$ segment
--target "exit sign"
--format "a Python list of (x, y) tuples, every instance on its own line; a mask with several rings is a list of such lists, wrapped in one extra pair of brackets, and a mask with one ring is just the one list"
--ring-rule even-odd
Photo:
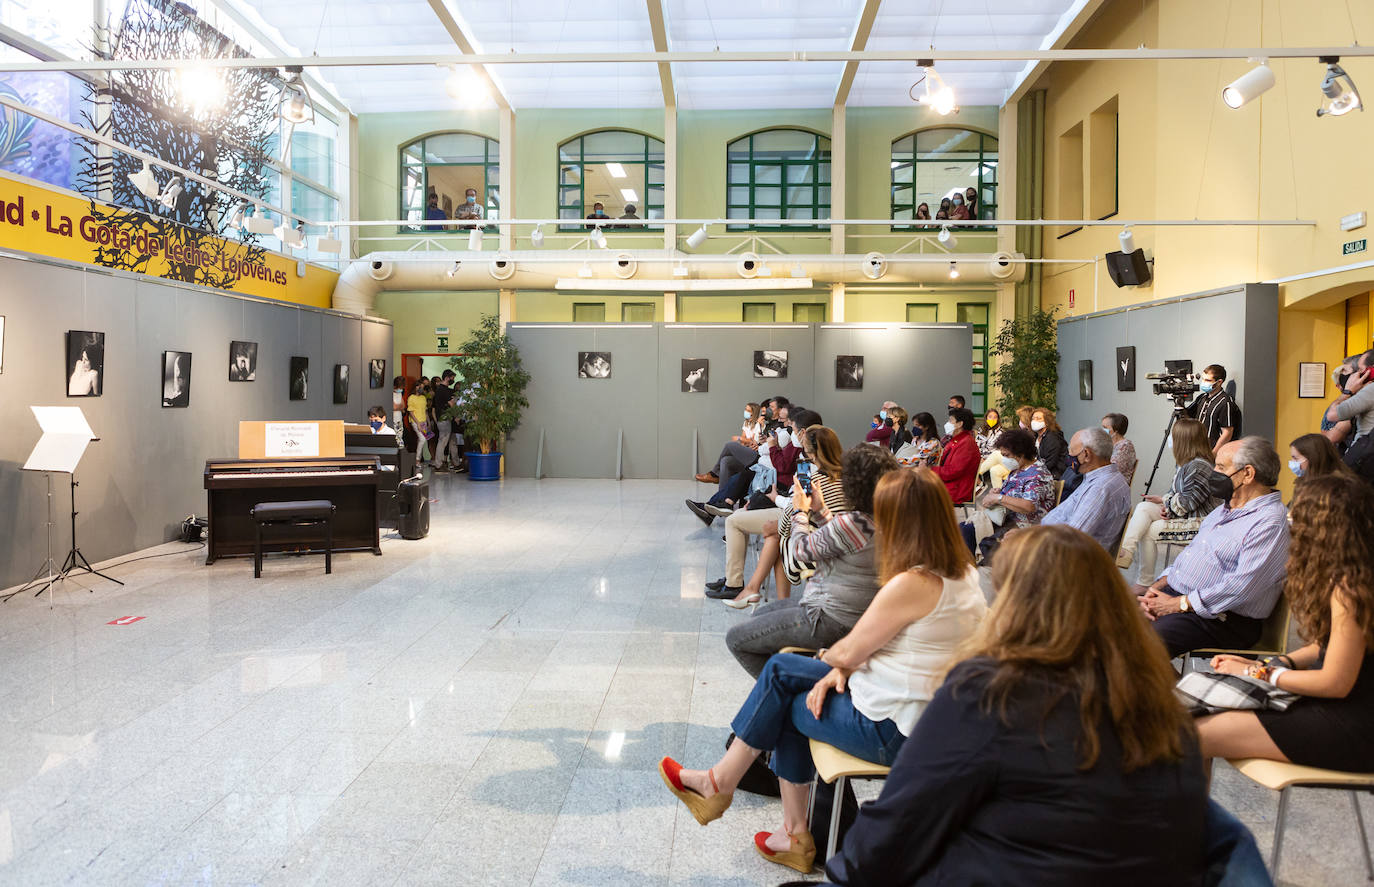
[(1342, 249), (1343, 255), (1351, 255), (1366, 250), (1367, 243), (1366, 239), (1361, 239), (1344, 243)]

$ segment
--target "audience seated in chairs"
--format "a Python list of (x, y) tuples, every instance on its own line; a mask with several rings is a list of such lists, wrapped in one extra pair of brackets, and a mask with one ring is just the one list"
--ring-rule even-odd
[[(986, 493), (980, 501), (982, 509), (972, 520), (960, 523), (961, 533), (969, 550), (980, 554), (987, 560), (1005, 535), (1012, 530), (1037, 525), (1054, 506), (1056, 497), (1055, 482), (1038, 458), (1033, 435), (1025, 429), (1015, 428), (999, 434), (994, 446), (994, 458), (999, 458), (1007, 475), (999, 491)], [(978, 528), (984, 520), (987, 524), (980, 535)]]
[(900, 751), (878, 799), (862, 807), (839, 852), (825, 867), (831, 883), (841, 885), (971, 884), (1070, 887), (1112, 885), (1201, 885), (1207, 866), (1207, 790), (1193, 726), (1173, 692), (1175, 677), (1161, 645), (1140, 620), (1125, 584), (1101, 546), (1077, 530), (1060, 526), (1032, 528), (1012, 535), (1003, 544), (992, 571), (996, 600), (976, 637), (930, 701)]
[(1045, 408), (1037, 407), (1032, 412), (1029, 428), (1037, 437), (1037, 447), (1040, 458), (1055, 480), (1061, 480), (1068, 465), (1068, 447), (1053, 411)]
[(980, 461), (979, 451), (973, 436), (974, 415), (963, 406), (949, 409), (949, 419), (944, 428), (950, 440), (944, 445), (935, 468), (936, 473), (945, 483), (953, 502), (957, 505), (971, 502)]
[(928, 468), (900, 472), (890, 453), (864, 445), (846, 453), (844, 479), (848, 490), (851, 472), (868, 474), (886, 464), (887, 471), (868, 501), (855, 504), (870, 507), (882, 542), (880, 573), (884, 583), (852, 628), (814, 658), (784, 653), (767, 658), (754, 688), (732, 723), (736, 737), (720, 760), (708, 770), (687, 770), (669, 757), (660, 762), (661, 778), (703, 826), (728, 810), (741, 778), (761, 751), (772, 750), (772, 767), (780, 778), (783, 812), (782, 830), (756, 833), (753, 844), (762, 858), (806, 873), (812, 870), (816, 848), (806, 820), (808, 783), (815, 774), (808, 742), (811, 737), (874, 763), (891, 764), (920, 717), (940, 673), (959, 644), (970, 638), (987, 609), (976, 571), (958, 537), (951, 502), (943, 485)]
[(895, 405), (887, 409), (887, 419), (891, 422), (892, 432), (888, 444), (890, 451), (895, 454), (904, 446), (912, 441), (912, 434), (907, 427), (909, 417), (907, 411)]
[[(726, 576), (706, 584), (706, 596), (719, 599), (736, 608), (743, 608), (760, 600), (763, 585), (770, 571), (777, 567), (777, 599), (789, 598), (791, 582), (800, 578), (781, 570), (780, 548), (790, 536), (790, 518), (795, 508), (799, 485), (793, 485), (794, 501), (786, 501), (773, 492), (778, 508), (749, 508), (736, 511), (726, 519)], [(818, 490), (827, 510), (833, 514), (850, 510), (842, 489), (842, 448), (833, 429), (816, 424), (800, 433), (811, 485)], [(743, 583), (743, 569), (750, 534), (762, 535), (763, 543), (755, 570), (748, 583)]]
[(1147, 495), (1136, 507), (1124, 533), (1117, 558), (1117, 567), (1128, 568), (1135, 562), (1138, 572), (1138, 583), (1152, 582), (1156, 575), (1158, 541), (1163, 533), (1195, 534), (1207, 514), (1220, 504), (1212, 495), (1210, 483), (1214, 456), (1204, 425), (1196, 420), (1184, 418), (1175, 421), (1171, 434), (1173, 460), (1177, 466), (1169, 491), (1162, 496)]
[(1114, 412), (1102, 417), (1102, 428), (1109, 436), (1113, 445), (1111, 461), (1122, 475), (1128, 485), (1132, 484), (1139, 460), (1133, 443), (1125, 437), (1129, 426), (1129, 419), (1123, 414)]
[[(1027, 431), (1031, 431), (1031, 423), (1035, 410), (1034, 408), (1028, 405), (1024, 405), (1017, 408), (1015, 412), (1019, 427)], [(1032, 431), (1033, 436), (1036, 433)]]
[(1374, 768), (1374, 489), (1351, 474), (1331, 474), (1303, 480), (1292, 503), (1292, 544), (1287, 566), (1286, 595), (1300, 634), (1309, 644), (1293, 652), (1261, 662), (1229, 654), (1217, 655), (1211, 662), (1214, 671), (1258, 677), (1285, 691), (1306, 697), (1283, 711), (1227, 711), (1197, 720), (1204, 757), (1263, 758), (1349, 772), (1366, 772)]
[(1267, 439), (1251, 436), (1224, 444), (1217, 452), (1216, 465), (1210, 480), (1213, 495), (1224, 502), (1204, 519), (1193, 541), (1148, 589), (1137, 585), (1141, 606), (1173, 657), (1200, 648), (1246, 649), (1259, 640), (1264, 619), (1270, 615), (1282, 590), (1290, 541), (1287, 512), (1275, 487), (1279, 470), (1278, 456)]
[(1000, 412), (994, 408), (989, 408), (985, 413), (983, 418), (977, 423), (974, 434), (981, 456), (986, 458), (992, 454), (994, 442), (1003, 429), (1000, 422)]
[(913, 418), (912, 440), (893, 454), (906, 466), (924, 465), (932, 467), (937, 463), (941, 452), (940, 433), (935, 424), (934, 416), (927, 412), (918, 412)]
[(1129, 486), (1112, 461), (1113, 447), (1110, 436), (1101, 427), (1093, 426), (1076, 432), (1069, 444), (1069, 461), (1084, 479), (1077, 491), (1044, 516), (1041, 523), (1045, 525), (1065, 524), (1079, 530), (1094, 538), (1107, 550), (1112, 550), (1122, 532), (1131, 510)]
[[(732, 442), (726, 444), (717, 467), (720, 478), (716, 493), (704, 502), (685, 499), (688, 508), (709, 527), (716, 516), (727, 517), (744, 498), (753, 476), (749, 468), (759, 459), (759, 452), (740, 443)], [(820, 423), (819, 415), (799, 407), (785, 405), (778, 409), (780, 425), (758, 447), (768, 447), (769, 458), (777, 476), (777, 487), (781, 490), (790, 489), (794, 469), (801, 452), (800, 448), (792, 438), (796, 427)], [(794, 414), (803, 421), (795, 424), (792, 418)], [(752, 455), (747, 464), (743, 461)]]
[(843, 453), (841, 483), (850, 511), (828, 515), (813, 493), (811, 508), (820, 511), (824, 524), (813, 531), (807, 512), (800, 511), (792, 515), (792, 558), (815, 564), (816, 572), (808, 581), (801, 596), (764, 604), (746, 621), (732, 627), (726, 634), (726, 646), (750, 675), (757, 678), (770, 657), (787, 645), (816, 649), (833, 644), (851, 630), (867, 608), (879, 586), (875, 557), (873, 511), (874, 489), (883, 476), (900, 468), (894, 457), (884, 449), (861, 443)]

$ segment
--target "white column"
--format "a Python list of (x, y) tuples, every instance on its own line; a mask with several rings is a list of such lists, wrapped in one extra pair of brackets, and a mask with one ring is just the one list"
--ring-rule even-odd
[[(664, 213), (666, 218), (672, 219), (677, 217), (678, 211), (677, 112), (675, 105), (666, 105), (664, 113), (664, 161), (665, 165), (664, 182), (665, 193), (664, 198)], [(667, 250), (674, 250), (676, 243), (677, 225), (665, 225), (663, 247)]]
[(663, 295), (663, 318), (665, 323), (674, 323), (677, 319), (677, 293), (673, 292), (665, 292)]
[[(845, 197), (846, 191), (846, 108), (842, 105), (835, 105), (832, 110), (830, 218), (835, 219), (847, 218)], [(833, 255), (846, 253), (845, 242), (845, 227), (841, 225), (831, 225), (830, 251)], [(843, 295), (841, 290), (840, 302), (842, 306)]]
[[(509, 108), (504, 108), (499, 111), (499, 160), (500, 164), (499, 185), (501, 200), (501, 210), (503, 217), (515, 217), (516, 199), (514, 181), (515, 158), (514, 154), (515, 140), (515, 111)], [(499, 248), (504, 251), (512, 250), (516, 234), (510, 226), (504, 226), (500, 229)]]
[(512, 289), (499, 289), (498, 298), (498, 320), (502, 330), (509, 323), (515, 319), (515, 311), (516, 291)]
[(829, 322), (840, 323), (845, 322), (845, 283), (839, 282), (830, 284), (829, 318)]

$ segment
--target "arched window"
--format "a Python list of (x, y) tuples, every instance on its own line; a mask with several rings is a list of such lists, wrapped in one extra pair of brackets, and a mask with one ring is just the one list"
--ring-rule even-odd
[[(621, 218), (629, 215), (631, 206), (635, 217), (649, 219), (663, 219), (665, 196), (664, 145), (662, 141), (637, 132), (622, 130), (602, 130), (573, 138), (559, 146), (559, 219), (580, 219), (594, 215), (598, 203), (607, 218)], [(581, 226), (562, 226), (568, 230)]]
[[(425, 136), (402, 147), (400, 153), (401, 171), (400, 218), (419, 221), (435, 208), (447, 218), (500, 218), (499, 172), (499, 143), (493, 139), (470, 132), (445, 132)], [(476, 206), (464, 209), (467, 189), (475, 190)], [(407, 230), (420, 231), (420, 225)], [(437, 226), (427, 226), (432, 232)]]
[[(922, 202), (928, 206), (930, 218), (935, 219), (942, 200), (957, 193), (965, 196), (969, 187), (974, 189), (976, 201), (974, 218), (991, 220), (996, 218), (998, 143), (995, 137), (978, 132), (951, 128), (931, 128), (902, 137), (892, 142), (891, 165), (891, 203), (893, 219), (914, 219)], [(893, 226), (905, 230), (910, 226)]]
[(760, 131), (733, 141), (727, 147), (727, 218), (784, 219), (821, 219), (830, 216), (830, 139), (808, 131), (784, 128)]

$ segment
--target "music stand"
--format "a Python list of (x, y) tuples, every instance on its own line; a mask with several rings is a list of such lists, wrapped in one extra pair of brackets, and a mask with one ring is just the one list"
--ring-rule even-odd
[[(79, 407), (48, 407), (30, 406), (43, 432), (22, 470), (44, 472), (48, 480), (48, 557), (30, 582), (15, 592), (4, 597), (3, 601), (36, 585), (43, 580), (45, 571), (47, 581), (34, 595), (40, 595), (44, 589), (51, 591), (56, 581), (63, 580), (80, 569), (123, 586), (122, 582), (96, 570), (80, 550), (76, 540), (75, 471), (89, 443), (97, 440)], [(61, 568), (56, 570), (52, 555), (52, 476), (55, 472), (69, 474), (72, 499), (71, 521), (72, 545)]]

